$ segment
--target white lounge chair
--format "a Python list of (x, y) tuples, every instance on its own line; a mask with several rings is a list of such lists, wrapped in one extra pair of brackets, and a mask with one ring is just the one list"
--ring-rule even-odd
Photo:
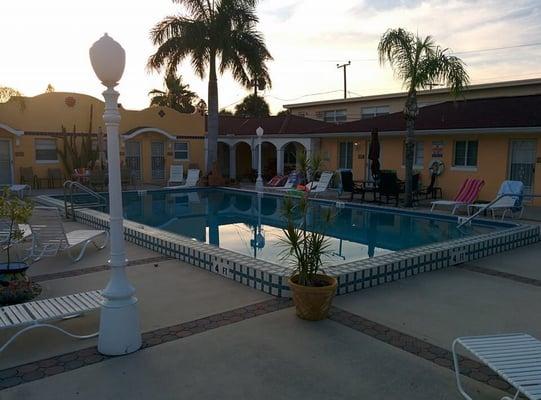
[(198, 180), (199, 182), (200, 170), (198, 169), (189, 169), (185, 183), (183, 185), (169, 186), (165, 188), (169, 189), (188, 188), (197, 186)]
[(71, 337), (79, 339), (85, 339), (97, 336), (98, 332), (87, 335), (75, 335), (59, 327), (47, 323), (56, 320), (65, 319), (80, 315), (100, 308), (103, 298), (99, 291), (91, 291), (76, 294), (13, 305), (0, 308), (0, 330), (9, 328), (20, 327), (22, 328), (9, 339), (5, 344), (0, 347), (0, 353), (21, 334), (32, 329), (43, 327), (51, 328), (59, 331)]
[(9, 191), (16, 194), (20, 199), (24, 198), (25, 192), (28, 192), (28, 195), (31, 191), (31, 187), (29, 185), (25, 184), (17, 184), (9, 186)]
[(310, 193), (321, 193), (327, 191), (329, 188), (329, 186), (334, 175), (334, 173), (333, 172), (325, 171), (327, 172), (322, 172), (320, 177), (318, 181), (313, 183), (315, 183), (315, 188), (313, 184), (310, 187)]
[(288, 176), (288, 178), (284, 186), (278, 187), (272, 187), (273, 190), (278, 190), (280, 191), (294, 189), (299, 182), (299, 173), (295, 171), (291, 172)]
[(541, 342), (533, 337), (523, 333), (507, 334), (484, 336), (460, 337), (453, 341), (452, 348), (455, 374), (458, 390), (463, 397), (468, 400), (473, 400), (464, 390), (461, 384), (458, 357), (456, 350), (457, 344), (461, 345), (517, 390), (514, 397), (503, 396), (502, 400), (511, 400), (517, 399), (521, 393), (530, 400), (541, 400)]
[(522, 181), (513, 181), (507, 180), (502, 183), (498, 192), (496, 201), (491, 204), (472, 204), (468, 206), (470, 214), (481, 209), (485, 211), (490, 211), (493, 218), (495, 218), (498, 211), (502, 211), (501, 218), (503, 220), (508, 212), (512, 213), (519, 212), (518, 218), (522, 216), (524, 209), (523, 203), (524, 185)]
[(183, 169), (183, 165), (171, 165), (170, 168), (170, 174), (168, 182), (168, 186), (174, 185), (175, 183), (177, 184), (181, 184), (184, 182)]
[[(35, 261), (40, 259), (45, 256), (56, 256), (59, 252), (66, 251), (74, 261), (79, 261), (83, 256), (87, 246), (91, 243), (98, 249), (102, 249), (106, 247), (109, 239), (109, 232), (105, 230), (77, 230), (69, 232), (65, 232), (60, 214), (57, 208), (51, 207), (35, 207), (29, 222), (30, 228), (32, 232), (32, 245), (29, 257)], [(77, 247), (81, 248), (77, 256), (72, 255), (72, 250)], [(103, 244), (97, 244), (98, 238), (103, 237)]]

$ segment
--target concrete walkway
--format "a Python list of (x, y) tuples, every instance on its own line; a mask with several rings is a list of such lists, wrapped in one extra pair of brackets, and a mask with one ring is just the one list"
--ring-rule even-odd
[[(450, 365), (450, 346), (453, 338), (462, 335), (522, 331), (541, 338), (541, 320), (536, 306), (541, 300), (541, 269), (538, 260), (541, 243), (458, 267), (425, 274), (337, 298), (330, 320), (314, 323), (298, 320), (289, 302), (276, 299), (217, 275), (131, 245), (127, 245), (128, 257), (135, 264), (127, 268), (129, 278), (137, 289), (144, 343), (143, 350), (124, 357), (107, 358), (97, 354), (95, 340), (77, 341), (47, 330), (35, 331), (22, 336), (0, 356), (0, 396), (1, 400), (20, 399), (233, 399), (460, 399)], [(43, 298), (104, 287), (109, 275), (105, 268), (108, 252), (91, 250), (84, 262), (73, 264), (65, 257), (43, 260), (32, 266), (31, 273), (43, 286)], [(476, 399), (500, 399), (507, 388), (491, 371), (472, 360), (463, 359), (462, 364), (467, 388)], [(97, 312), (83, 317), (60, 322), (61, 327), (84, 333), (98, 329), (99, 316)], [(13, 332), (0, 331), (0, 344)], [(77, 224), (69, 223), (70, 229), (77, 228)]]

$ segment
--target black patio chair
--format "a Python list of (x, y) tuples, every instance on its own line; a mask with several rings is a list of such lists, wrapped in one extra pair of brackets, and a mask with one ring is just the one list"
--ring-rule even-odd
[(385, 197), (386, 203), (388, 204), (390, 200), (394, 198), (396, 206), (398, 206), (399, 198), (400, 194), (402, 190), (402, 187), (395, 171), (380, 171), (378, 191), (380, 202), (382, 197)]
[(430, 196), (433, 200), (434, 199), (442, 198), (442, 190), (441, 188), (436, 186), (436, 177), (438, 177), (434, 174), (431, 174), (431, 178), (429, 186), (423, 189), (419, 189), (419, 195), (425, 197), (423, 198), (428, 199)]
[(342, 186), (342, 191), (345, 192), (350, 193), (350, 200), (353, 200), (355, 194), (362, 194), (362, 201), (366, 200), (365, 199), (365, 191), (363, 186), (355, 183), (353, 180), (353, 174), (351, 170), (340, 170), (340, 174)]

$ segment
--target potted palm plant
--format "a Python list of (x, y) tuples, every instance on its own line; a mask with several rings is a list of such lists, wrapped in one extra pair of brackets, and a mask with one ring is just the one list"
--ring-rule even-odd
[(23, 261), (15, 261), (13, 251), (15, 246), (23, 237), (23, 232), (19, 229), (19, 225), (27, 222), (32, 212), (33, 206), (30, 202), (21, 200), (11, 195), (7, 188), (0, 197), (0, 250), (5, 256), (5, 261), (0, 263), (0, 305), (12, 304), (29, 300), (39, 293), (39, 286), (33, 284), (25, 273), (29, 266)]
[[(310, 207), (307, 194), (296, 196), (291, 195), (284, 198), (283, 211), (287, 224), (283, 230), (285, 237), (280, 241), (284, 248), (281, 259), (289, 261), (295, 271), (288, 281), (292, 293), (297, 315), (303, 319), (315, 321), (325, 319), (328, 315), (332, 300), (336, 291), (337, 283), (335, 278), (324, 273), (321, 269), (323, 265), (323, 258), (330, 254), (328, 239), (325, 234), (325, 228), (332, 221), (332, 212), (328, 209), (321, 211), (317, 210), (318, 217), (317, 221), (309, 216), (312, 211)], [(312, 222), (309, 227), (309, 218)]]

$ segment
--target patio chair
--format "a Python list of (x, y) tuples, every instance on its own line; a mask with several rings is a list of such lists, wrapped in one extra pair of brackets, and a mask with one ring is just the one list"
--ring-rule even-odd
[(103, 191), (103, 190), (106, 185), (107, 181), (107, 177), (106, 172), (100, 169), (95, 169), (93, 170), (92, 170), (89, 176), (88, 183), (91, 188), (96, 191)]
[(398, 206), (399, 198), (401, 190), (400, 182), (395, 171), (380, 171), (378, 191), (380, 201), (382, 196), (385, 196), (386, 202), (388, 204), (390, 199), (395, 198), (395, 205)]
[(9, 339), (5, 344), (0, 347), (0, 353), (20, 335), (27, 331), (37, 328), (46, 327), (59, 331), (73, 338), (82, 339), (91, 338), (97, 336), (99, 331), (88, 335), (79, 335), (73, 334), (57, 326), (50, 324), (51, 321), (66, 319), (74, 316), (78, 316), (97, 309), (101, 307), (103, 299), (99, 291), (90, 291), (54, 298), (44, 299), (10, 306), (0, 307), (0, 329), (22, 328)]
[(20, 170), (20, 181), (21, 185), (27, 185), (31, 187), (32, 188), (36, 188), (40, 187), (38, 182), (37, 177), (34, 173), (32, 167), (21, 167)]
[(9, 185), (8, 190), (12, 193), (16, 194), (20, 199), (24, 198), (25, 193), (30, 193), (31, 191), (31, 186), (26, 184), (18, 184), (14, 185)]
[(300, 177), (298, 172), (296, 171), (292, 171), (288, 176), (287, 180), (284, 185), (279, 187), (275, 187), (274, 189), (279, 190), (287, 190), (294, 189), (296, 186), (300, 181)]
[[(502, 212), (501, 219), (503, 220), (508, 212), (515, 213), (519, 213), (518, 218), (522, 216), (524, 209), (523, 203), (524, 187), (523, 182), (506, 180), (502, 182), (495, 201), (491, 204), (472, 204), (468, 206), (469, 213), (480, 209), (491, 212), (493, 218), (495, 218), (497, 210)], [(500, 197), (507, 194), (509, 196)]]
[(199, 180), (200, 173), (200, 169), (189, 169), (187, 175), (186, 181), (183, 185), (171, 186), (166, 187), (169, 189), (187, 188), (196, 187)]
[(274, 188), (284, 186), (287, 181), (288, 177), (286, 176), (280, 175), (276, 175), (267, 182), (267, 186), (272, 187)]
[(435, 174), (431, 174), (431, 177), (429, 186), (425, 188), (420, 188), (418, 192), (419, 197), (420, 196), (424, 196), (425, 199), (428, 199), (430, 197), (435, 200), (442, 197), (442, 190), (441, 188), (436, 186), (436, 181), (437, 175)]
[[(82, 258), (88, 245), (92, 243), (99, 251), (107, 246), (109, 236), (109, 232), (105, 230), (77, 230), (69, 232), (65, 232), (61, 217), (58, 209), (54, 207), (35, 207), (29, 222), (30, 228), (32, 232), (32, 248), (31, 246), (29, 257), (35, 261), (48, 256), (55, 256), (60, 252), (67, 252), (70, 257), (76, 262)], [(75, 256), (71, 253), (76, 247), (80, 247), (79, 253)], [(103, 237), (103, 244), (98, 244), (97, 242), (99, 237)]]
[(436, 206), (452, 207), (452, 214), (455, 214), (456, 211), (462, 207), (466, 207), (474, 202), (478, 197), (481, 190), (484, 185), (484, 181), (482, 180), (471, 178), (467, 178), (464, 182), (454, 199), (455, 200), (438, 200), (432, 202), (431, 212), (433, 212)]
[(329, 190), (329, 186), (333, 178), (335, 172), (325, 171), (323, 172), (322, 172), (320, 177), (318, 181), (314, 182), (312, 182), (312, 185), (308, 186), (309, 184), (306, 186), (309, 187), (309, 191), (312, 195), (312, 193), (317, 193), (317, 194), (325, 192)]
[(170, 168), (170, 173), (168, 182), (168, 186), (171, 186), (175, 184), (181, 184), (184, 182), (183, 171), (183, 165), (181, 164), (179, 165), (171, 165)]
[(518, 399), (520, 394), (531, 400), (541, 400), (541, 363), (540, 359), (541, 349), (541, 341), (529, 335), (522, 333), (514, 334), (507, 334), (480, 336), (460, 337), (453, 341), (452, 348), (455, 376), (458, 390), (463, 397), (468, 400), (473, 400), (465, 391), (461, 383), (458, 356), (456, 348), (459, 344), (499, 375), (499, 377), (516, 389), (516, 393), (513, 397), (505, 396), (501, 400), (513, 400)]
[(351, 170), (341, 170), (340, 173), (342, 189), (343, 192), (350, 193), (350, 200), (353, 200), (355, 194), (361, 194), (363, 202), (365, 198), (365, 191), (363, 186), (355, 183), (353, 180), (353, 174)]
[(53, 168), (53, 169), (49, 168), (47, 174), (48, 178), (48, 187), (50, 188), (54, 188), (56, 187), (55, 183), (57, 182), (59, 183), (59, 187), (61, 187), (63, 183), (63, 175), (61, 169), (57, 168)]

